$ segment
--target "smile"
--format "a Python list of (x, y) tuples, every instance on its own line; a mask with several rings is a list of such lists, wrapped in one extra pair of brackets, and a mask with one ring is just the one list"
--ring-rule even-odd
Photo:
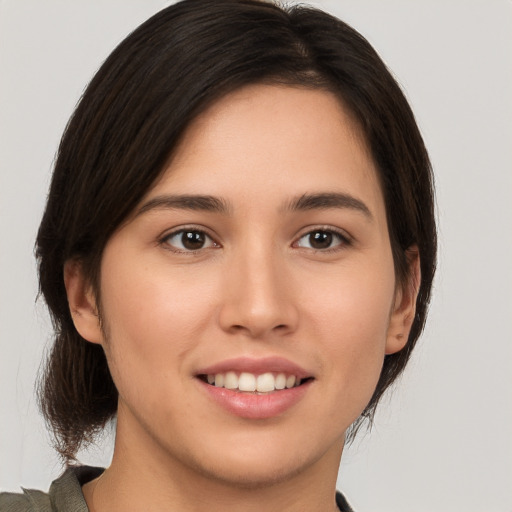
[(258, 359), (242, 357), (223, 361), (205, 368), (200, 369), (195, 375), (196, 381), (200, 384), (200, 388), (209, 401), (231, 415), (250, 420), (260, 420), (273, 418), (283, 415), (296, 406), (309, 394), (309, 390), (316, 379), (312, 372), (307, 370), (288, 360), (280, 357), (269, 357)]
[(240, 392), (265, 393), (270, 393), (299, 386), (303, 380), (295, 375), (291, 374), (266, 372), (261, 374), (257, 374), (246, 372), (238, 373), (234, 371), (199, 376), (211, 385), (219, 388), (223, 388)]

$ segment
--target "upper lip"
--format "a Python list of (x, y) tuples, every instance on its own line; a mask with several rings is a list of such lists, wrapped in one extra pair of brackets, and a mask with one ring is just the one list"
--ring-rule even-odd
[(276, 373), (283, 373), (287, 375), (294, 375), (301, 379), (303, 379), (314, 376), (312, 374), (297, 364), (287, 359), (280, 357), (267, 357), (261, 358), (239, 357), (222, 361), (203, 368), (198, 371), (196, 375), (211, 375), (221, 373), (225, 373), (229, 371), (250, 373), (258, 375), (269, 372)]

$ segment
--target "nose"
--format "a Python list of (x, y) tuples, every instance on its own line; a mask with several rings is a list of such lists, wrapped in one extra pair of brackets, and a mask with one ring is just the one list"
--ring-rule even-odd
[(283, 335), (291, 333), (296, 330), (299, 318), (297, 307), (294, 298), (293, 287), (290, 281), (290, 272), (283, 257), (278, 257), (268, 249), (241, 254), (233, 258), (226, 270), (219, 316), (219, 321), (222, 329), (231, 333), (238, 333), (254, 339), (262, 339), (277, 335)]

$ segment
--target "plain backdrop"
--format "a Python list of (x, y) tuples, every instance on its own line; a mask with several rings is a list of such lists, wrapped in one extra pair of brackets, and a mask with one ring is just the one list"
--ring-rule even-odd
[[(381, 406), (374, 429), (345, 452), (338, 483), (358, 512), (512, 512), (512, 53), (512, 1), (506, 0), (324, 0), (312, 3), (339, 16), (365, 35), (391, 68), (410, 100), (431, 155), (436, 175), (440, 242), (439, 266), (428, 327), (402, 380)], [(51, 325), (42, 303), (36, 303), (37, 283), (32, 249), (49, 182), (55, 150), (67, 120), (86, 83), (114, 46), (142, 21), (171, 2), (159, 0), (0, 0), (0, 475), (1, 490), (17, 490), (20, 485), (45, 489), (61, 470), (36, 407), (33, 388), (41, 360), (51, 338)], [(86, 463), (108, 465), (111, 439), (79, 457)]]

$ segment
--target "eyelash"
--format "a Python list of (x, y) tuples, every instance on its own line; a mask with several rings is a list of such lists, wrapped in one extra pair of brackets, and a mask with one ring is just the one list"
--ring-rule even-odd
[[(179, 254), (196, 254), (206, 249), (215, 249), (222, 246), (217, 242), (203, 229), (191, 226), (193, 227), (183, 227), (160, 238), (159, 244), (165, 247), (166, 249)], [(316, 227), (302, 234), (291, 246), (313, 251), (316, 253), (328, 253), (340, 251), (352, 244), (352, 240), (345, 233), (331, 227)], [(187, 233), (194, 234), (197, 240), (197, 235), (201, 236), (210, 241), (208, 246), (195, 249), (179, 248), (169, 242), (169, 240), (180, 235), (182, 236)], [(334, 247), (323, 248), (305, 247), (300, 245), (300, 241), (315, 234), (320, 234), (332, 236), (331, 243), (337, 238), (338, 242)], [(180, 242), (183, 247), (183, 238)], [(189, 240), (193, 241), (192, 236)]]
[[(214, 249), (221, 246), (203, 229), (195, 227), (184, 227), (172, 232), (165, 235), (159, 240), (159, 244), (163, 246), (167, 249), (175, 253), (182, 254), (196, 254), (203, 250), (208, 249)], [(202, 235), (212, 243), (207, 247), (201, 247), (197, 249), (178, 248), (172, 245), (169, 240), (179, 235), (183, 235), (187, 233), (191, 234)]]
[(337, 238), (338, 242), (335, 246), (331, 247), (318, 249), (313, 247), (305, 248), (312, 250), (316, 253), (330, 253), (340, 251), (349, 246), (352, 245), (352, 240), (348, 235), (340, 230), (333, 228), (334, 227), (320, 226), (313, 229), (309, 228), (308, 231), (301, 235), (293, 245), (297, 247), (302, 247), (298, 244), (301, 240), (314, 234), (325, 234), (332, 236), (332, 239)]

